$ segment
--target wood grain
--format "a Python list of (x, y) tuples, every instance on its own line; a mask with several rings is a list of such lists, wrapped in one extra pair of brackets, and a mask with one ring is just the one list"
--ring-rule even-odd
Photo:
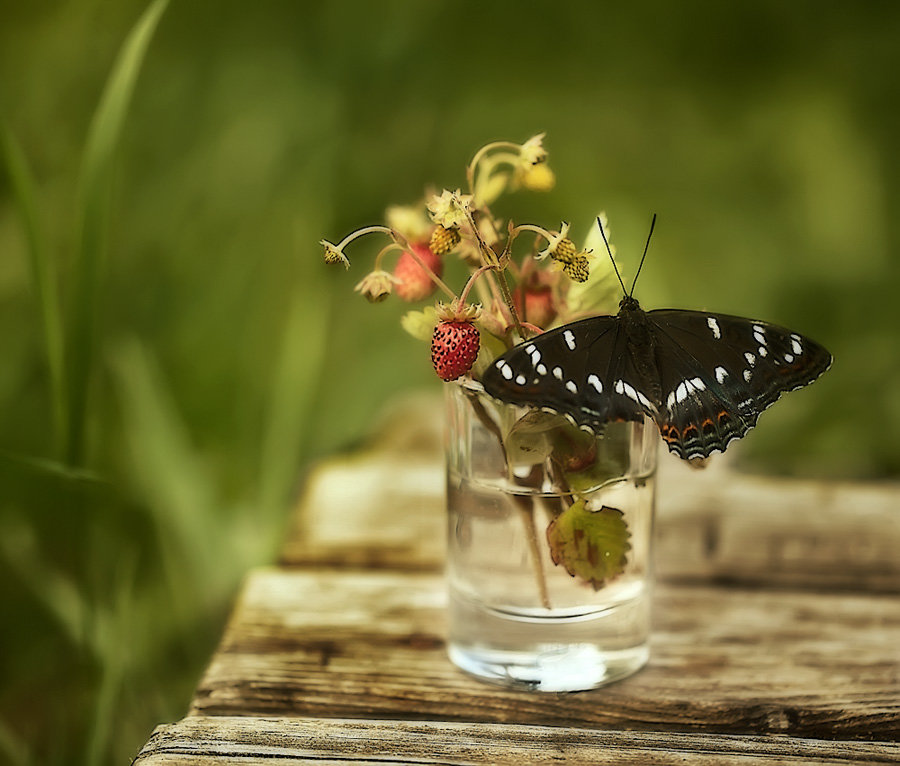
[(764, 762), (774, 764), (900, 763), (900, 746), (850, 742), (832, 743), (789, 737), (706, 735), (621, 731), (595, 731), (566, 727), (495, 724), (299, 718), (190, 717), (174, 725), (158, 727), (134, 763), (141, 766), (164, 766), (187, 763), (197, 766), (226, 763), (246, 766), (279, 763), (354, 764), (377, 762), (381, 764), (496, 764), (502, 766), (526, 763), (644, 764), (648, 766), (667, 766), (689, 762), (703, 766), (714, 764), (737, 765)]
[(258, 715), (415, 719), (714, 733), (775, 734), (832, 739), (895, 740), (900, 732), (900, 601), (886, 595), (795, 593), (678, 585), (661, 586), (656, 593), (657, 614), (650, 665), (634, 677), (604, 689), (576, 694), (537, 694), (510, 691), (480, 683), (453, 668), (444, 655), (444, 583), (439, 575), (419, 573), (290, 572), (272, 569), (252, 574), (218, 652), (197, 691), (191, 712), (195, 715)]

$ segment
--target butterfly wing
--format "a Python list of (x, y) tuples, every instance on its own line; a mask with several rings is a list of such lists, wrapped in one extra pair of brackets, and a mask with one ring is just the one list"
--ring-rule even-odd
[(831, 355), (823, 347), (811, 340), (778, 325), (733, 316), (681, 310), (656, 310), (647, 313), (654, 338), (654, 356), (662, 393), (657, 420), (662, 436), (671, 451), (683, 458), (708, 457), (712, 452), (723, 451), (731, 440), (742, 437), (756, 424), (759, 414), (786, 392), (810, 384), (831, 365)]
[(634, 386), (626, 382), (637, 377), (632, 356), (628, 351), (622, 320), (612, 315), (583, 320), (549, 331), (516, 346), (492, 363), (482, 376), (482, 384), (488, 394), (507, 403), (545, 408), (567, 416), (577, 424), (598, 432), (610, 421), (642, 421), (645, 413), (655, 416), (655, 406), (642, 394), (647, 406), (642, 403)]

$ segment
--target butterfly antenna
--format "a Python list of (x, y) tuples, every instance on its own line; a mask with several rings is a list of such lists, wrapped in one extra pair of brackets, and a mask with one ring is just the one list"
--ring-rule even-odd
[(623, 293), (627, 294), (626, 288), (619, 272), (608, 241), (605, 233), (603, 224), (599, 216), (597, 222), (605, 245), (617, 277), (623, 290)]
[(644, 250), (637, 272), (635, 275), (630, 292), (628, 292), (629, 297), (633, 296), (633, 291), (648, 251), (650, 241), (654, 229), (657, 216), (656, 216), (655, 212), (652, 217), (651, 224)]

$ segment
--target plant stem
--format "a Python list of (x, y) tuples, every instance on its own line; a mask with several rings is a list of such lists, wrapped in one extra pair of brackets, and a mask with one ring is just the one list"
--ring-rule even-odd
[(534, 573), (540, 599), (543, 607), (548, 610), (552, 608), (549, 596), (543, 564), (543, 561), (534, 518), (534, 500), (530, 499), (529, 508), (520, 508), (527, 535)]
[(474, 193), (474, 187), (476, 167), (488, 152), (500, 148), (509, 149), (517, 151), (520, 149), (520, 145), (509, 141), (495, 141), (484, 146), (478, 151), (470, 162), (466, 169), (467, 181), (470, 193)]
[(459, 298), (459, 302), (460, 306), (465, 305), (469, 293), (477, 278), (486, 272), (491, 270), (494, 268), (488, 265), (484, 265), (470, 275)]
[[(542, 554), (534, 518), (534, 497), (513, 494), (512, 498), (519, 508), (525, 528), (533, 570), (540, 600), (543, 608), (552, 609), (547, 586)], [(484, 427), (496, 437), (500, 445), (510, 482), (533, 489), (540, 486), (544, 469), (539, 465), (535, 465), (527, 480), (521, 481), (513, 474), (500, 426), (490, 416), (476, 393), (467, 391), (466, 395), (475, 414)]]
[(452, 301), (457, 299), (455, 292), (434, 273), (415, 252), (411, 246), (403, 250), (409, 253), (422, 269), (429, 277), (437, 287), (443, 291)]

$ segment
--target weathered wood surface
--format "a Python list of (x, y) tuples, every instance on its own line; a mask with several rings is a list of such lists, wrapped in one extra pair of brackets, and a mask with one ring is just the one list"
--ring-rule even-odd
[(722, 460), (700, 473), (664, 457), (660, 477), (655, 623), (650, 664), (636, 676), (604, 689), (574, 694), (517, 693), (477, 682), (451, 666), (444, 653), (444, 504), (439, 425), (415, 417), (387, 434), (374, 451), (321, 465), (309, 478), (295, 525), (284, 546), (279, 567), (251, 572), (218, 650), (200, 684), (187, 719), (157, 729), (137, 760), (142, 764), (361, 763), (609, 763), (857, 763), (900, 762), (900, 486), (763, 479), (733, 474)]
[(162, 765), (188, 763), (198, 766), (226, 763), (248, 766), (299, 761), (321, 764), (490, 764), (515, 766), (524, 763), (567, 763), (606, 764), (639, 763), (648, 766), (666, 766), (688, 762), (702, 766), (795, 763), (812, 764), (897, 763), (900, 758), (897, 748), (862, 742), (827, 742), (789, 737), (702, 735), (666, 732), (598, 731), (564, 727), (461, 723), (438, 721), (355, 720), (299, 717), (285, 718), (209, 717), (194, 716), (171, 726), (158, 728), (136, 763)]
[(267, 569), (251, 576), (220, 648), (197, 691), (191, 713), (199, 715), (239, 715), (248, 711), (277, 716), (294, 715), (343, 718), (389, 718), (614, 728), (756, 734), (767, 733), (833, 739), (900, 739), (900, 602), (893, 596), (765, 591), (661, 584), (655, 595), (656, 612), (650, 665), (632, 678), (603, 689), (575, 694), (539, 694), (509, 691), (476, 681), (456, 670), (444, 657), (445, 590), (441, 575), (420, 573), (287, 572)]

